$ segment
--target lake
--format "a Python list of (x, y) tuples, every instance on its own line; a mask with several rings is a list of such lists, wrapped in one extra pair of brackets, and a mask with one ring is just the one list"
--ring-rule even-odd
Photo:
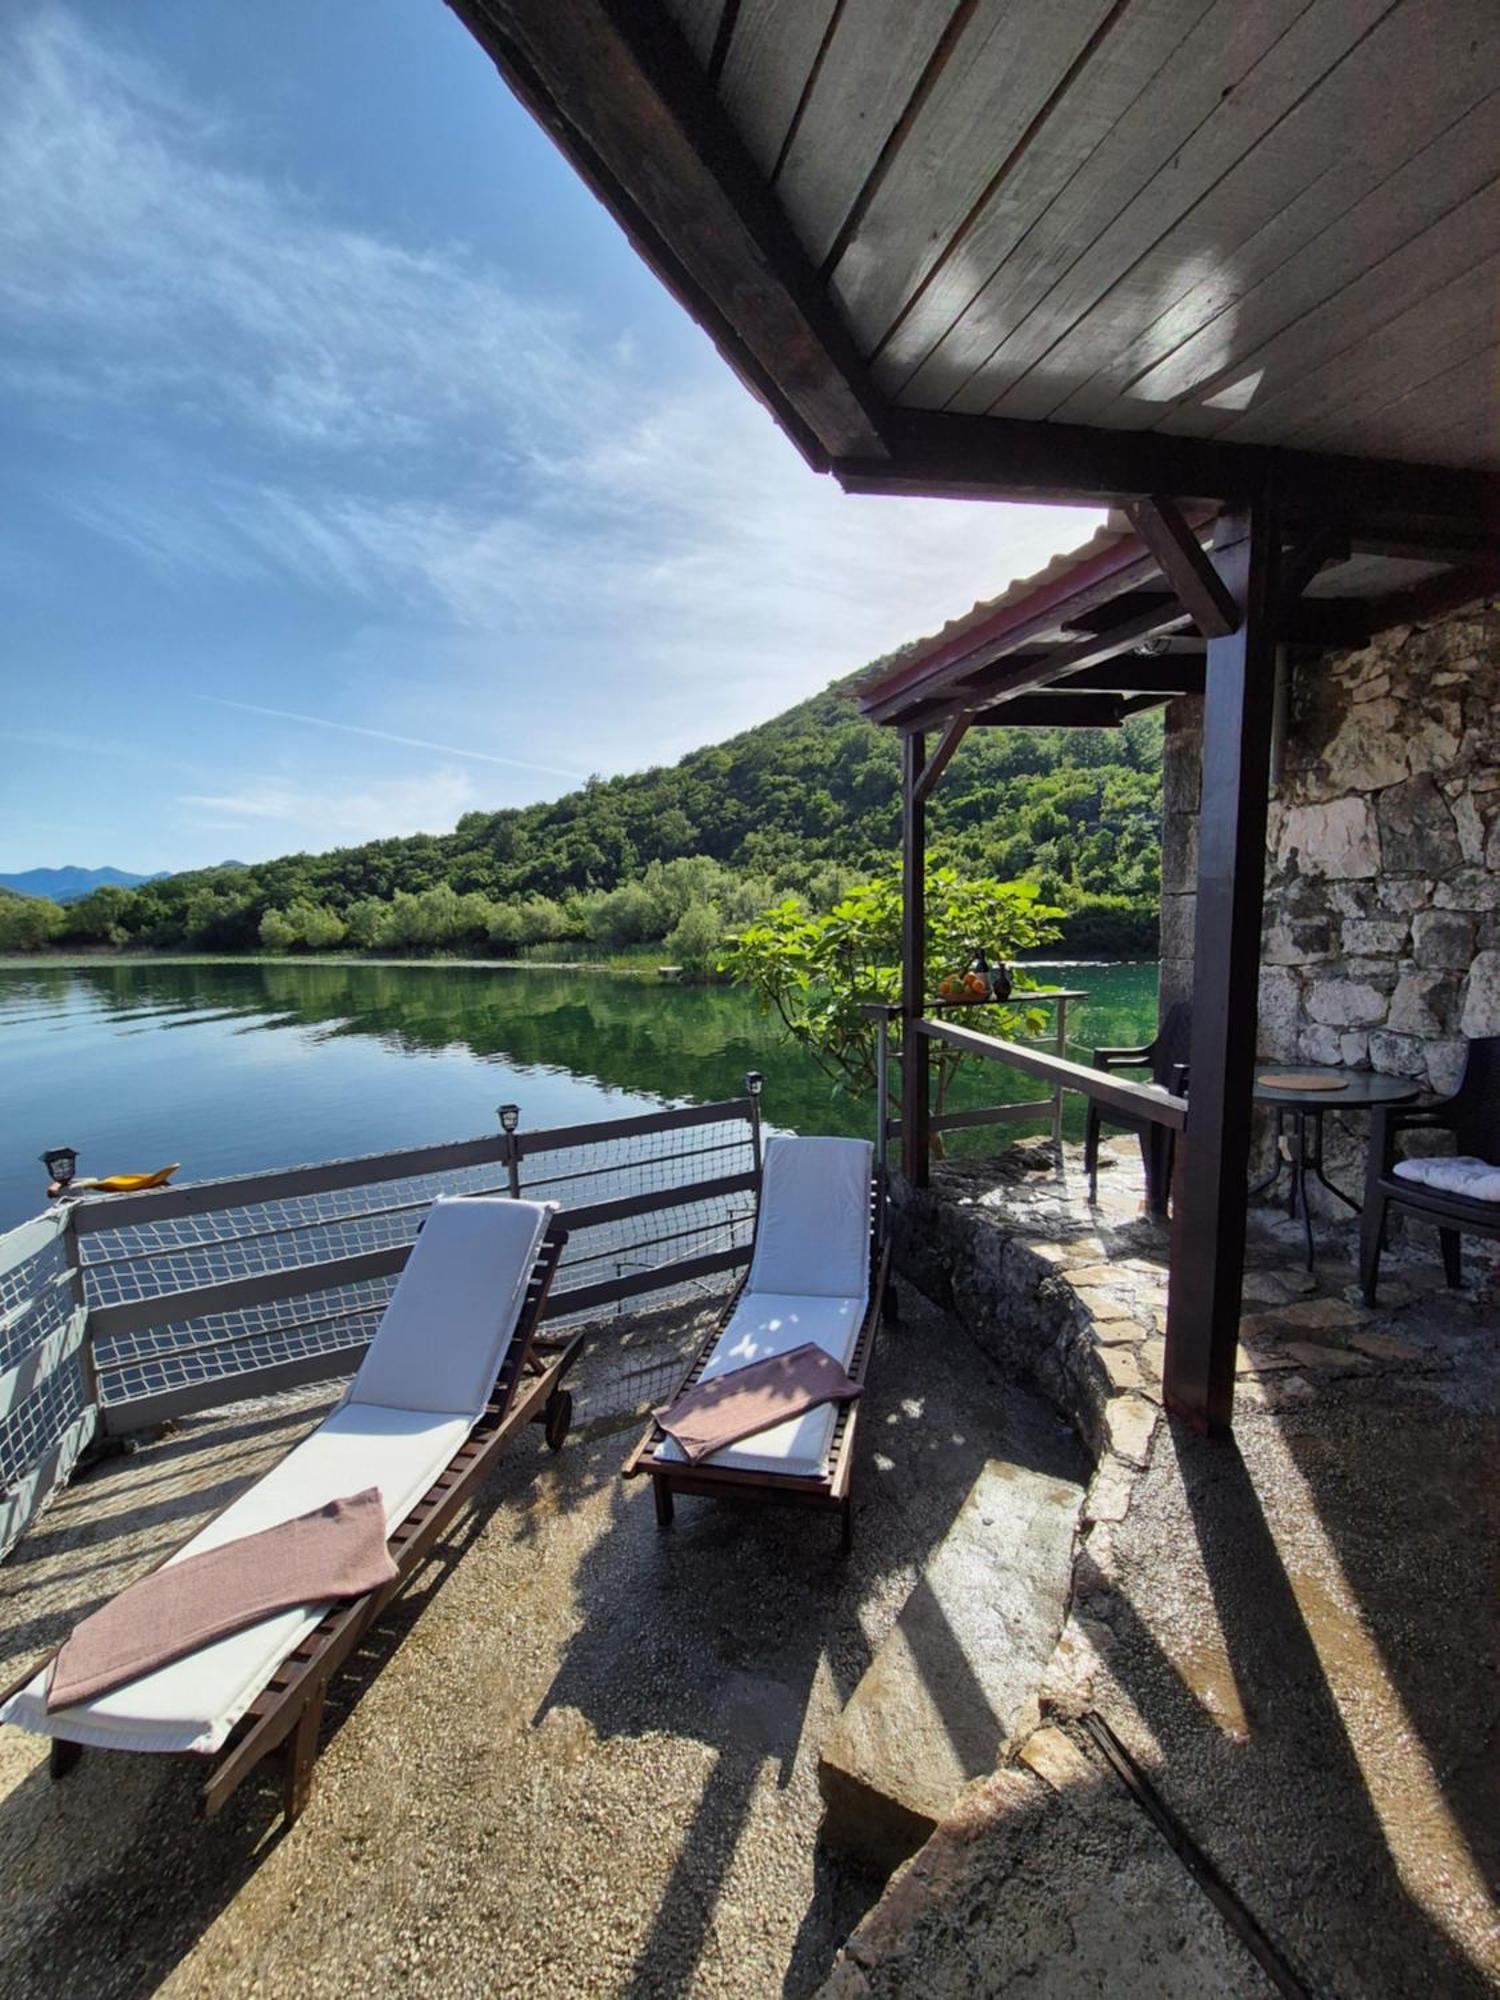
[[(45, 1207), (44, 1148), (69, 1144), (80, 1151), (80, 1175), (148, 1170), (177, 1159), (190, 1180), (467, 1137), (496, 1129), (495, 1106), (510, 1099), (521, 1105), (523, 1129), (586, 1121), (650, 1106), (739, 1096), (747, 1069), (765, 1073), (765, 1113), (772, 1126), (803, 1131), (869, 1132), (870, 1108), (835, 1097), (811, 1059), (786, 1043), (745, 992), (578, 971), (474, 965), (138, 960), (0, 967), (0, 1229)], [(1157, 968), (1153, 962), (1028, 967), (1042, 982), (1089, 989), (1090, 1000), (1069, 1018), (1074, 1050), (1144, 1041), (1155, 1028)], [(960, 1081), (949, 1108), (1037, 1096), (1037, 1083), (985, 1064)], [(1081, 1135), (1083, 1102), (1071, 1099), (1070, 1130)], [(985, 1135), (964, 1135), (969, 1149), (995, 1143)]]

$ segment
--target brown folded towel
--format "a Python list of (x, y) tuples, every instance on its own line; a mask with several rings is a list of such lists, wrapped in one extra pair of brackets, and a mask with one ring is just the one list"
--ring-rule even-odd
[(284, 1609), (357, 1597), (393, 1579), (397, 1573), (387, 1548), (384, 1507), (378, 1487), (334, 1500), (315, 1511), (150, 1572), (76, 1627), (55, 1658), (46, 1694), (48, 1712), (89, 1700)]
[(786, 1353), (749, 1364), (691, 1388), (670, 1405), (654, 1411), (656, 1421), (676, 1440), (690, 1462), (696, 1463), (714, 1452), (826, 1402), (852, 1401), (862, 1390), (827, 1352), (810, 1342)]

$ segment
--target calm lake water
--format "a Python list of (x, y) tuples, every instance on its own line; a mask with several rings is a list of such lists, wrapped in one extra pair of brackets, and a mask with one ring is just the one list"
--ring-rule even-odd
[[(76, 1146), (82, 1175), (146, 1170), (177, 1159), (189, 1180), (466, 1137), (495, 1130), (495, 1106), (509, 1099), (521, 1104), (523, 1128), (623, 1115), (630, 1109), (738, 1096), (746, 1069), (764, 1071), (766, 1116), (774, 1126), (807, 1131), (869, 1132), (870, 1109), (831, 1095), (828, 1082), (741, 990), (671, 986), (623, 976), (481, 966), (140, 961), (0, 968), (0, 1229), (45, 1206), (45, 1176), (37, 1157), (47, 1146)], [(1157, 967), (1152, 963), (1030, 968), (1042, 982), (1088, 989), (1092, 997), (1069, 1018), (1076, 1049), (1143, 1041), (1155, 1026)], [(986, 1064), (961, 1081), (951, 1107), (1037, 1096), (1036, 1083)]]

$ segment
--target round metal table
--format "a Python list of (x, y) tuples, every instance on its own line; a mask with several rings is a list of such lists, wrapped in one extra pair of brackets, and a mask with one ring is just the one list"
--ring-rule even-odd
[[(1284, 1166), (1289, 1169), (1288, 1215), (1301, 1218), (1305, 1235), (1307, 1269), (1314, 1268), (1314, 1242), (1307, 1198), (1307, 1175), (1312, 1174), (1328, 1191), (1357, 1214), (1361, 1204), (1328, 1179), (1323, 1166), (1323, 1118), (1330, 1112), (1368, 1113), (1375, 1105), (1406, 1104), (1422, 1096), (1422, 1087), (1410, 1080), (1368, 1071), (1312, 1065), (1284, 1066), (1257, 1071), (1253, 1100), (1275, 1111), (1276, 1160), (1271, 1172), (1249, 1191), (1252, 1199), (1269, 1192), (1279, 1180)], [(1313, 1090), (1276, 1087), (1278, 1076), (1320, 1076), (1339, 1086)], [(1283, 1157), (1282, 1140), (1287, 1139), (1287, 1151)]]

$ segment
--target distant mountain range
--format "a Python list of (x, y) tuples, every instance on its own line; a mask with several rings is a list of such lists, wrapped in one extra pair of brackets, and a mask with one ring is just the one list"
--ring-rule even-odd
[(169, 871), (159, 871), (153, 875), (132, 874), (109, 866), (93, 869), (68, 865), (57, 868), (39, 868), (17, 873), (0, 873), (0, 889), (24, 895), (46, 898), (60, 904), (72, 903), (105, 884), (134, 889), (147, 881), (162, 879)]

